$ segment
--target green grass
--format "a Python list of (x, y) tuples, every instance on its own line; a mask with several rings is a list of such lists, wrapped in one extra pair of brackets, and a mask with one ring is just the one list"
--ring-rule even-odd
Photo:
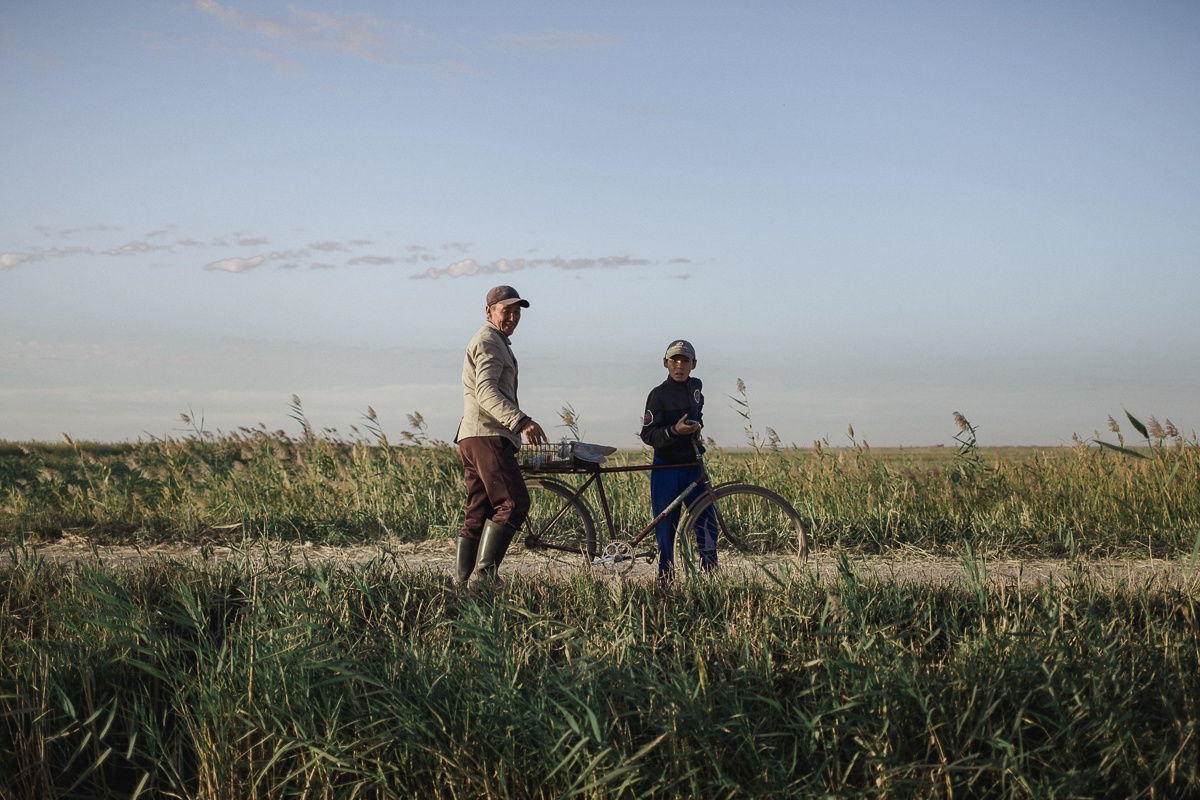
[(16, 551), (0, 578), (0, 762), (5, 765), (5, 797), (128, 797), (133, 795), (202, 798), (367, 797), (990, 797), (994, 798), (1200, 796), (1200, 639), (1195, 591), (1161, 585), (1097, 585), (1085, 579), (1033, 588), (986, 584), (975, 563), (960, 586), (911, 585), (857, 575), (846, 562), (833, 586), (806, 579), (761, 583), (731, 578), (683, 581), (664, 591), (649, 584), (599, 581), (586, 575), (510, 580), (501, 586), (462, 592), (438, 572), (408, 571), (385, 559), (354, 568), (293, 564), (285, 559), (211, 564), (157, 562), (126, 568), (83, 565), (66, 570)]
[[(189, 437), (121, 445), (75, 443), (0, 445), (0, 541), (34, 542), (72, 532), (97, 544), (168, 541), (230, 543), (265, 538), (333, 544), (387, 539), (410, 541), (452, 538), (460, 526), (463, 488), (455, 449), (428, 441), (416, 416), (410, 445), (393, 446), (375, 430), (346, 441), (332, 432), (316, 435), (295, 406), (304, 434), (297, 438), (259, 428), (216, 435), (197, 429)], [(709, 450), (708, 464), (717, 481), (739, 479), (761, 484), (786, 497), (802, 515), (818, 549), (882, 553), (896, 549), (958, 555), (967, 551), (1051, 556), (1133, 554), (1163, 556), (1192, 552), (1200, 534), (1200, 445), (1168, 428), (1149, 432), (1141, 448), (1121, 445), (989, 449), (976, 446), (973, 433), (956, 448), (874, 449), (860, 443), (848, 448), (773, 448), (752, 437), (752, 448)], [(649, 520), (645, 473), (606, 479), (620, 529), (637, 531)], [(645, 453), (621, 452), (615, 462), (645, 462)]]
[[(1200, 630), (1195, 569), (1200, 553), (1200, 444), (1152, 421), (1139, 445), (982, 449), (964, 419), (956, 448), (776, 447), (750, 430), (747, 449), (710, 449), (708, 462), (716, 481), (743, 479), (778, 491), (801, 512), (820, 551), (955, 554), (963, 559), (966, 580), (951, 585), (911, 584), (856, 574), (846, 557), (832, 585), (804, 573), (763, 581), (725, 575), (658, 588), (648, 583), (599, 580), (581, 571), (459, 590), (442, 571), (410, 571), (388, 556), (345, 567), (292, 560), (289, 543), (449, 539), (457, 535), (463, 491), (456, 452), (425, 437), (418, 416), (404, 446), (389, 444), (368, 414), (367, 435), (315, 434), (295, 402), (301, 437), (259, 428), (131, 444), (0, 444), (0, 535), (11, 550), (0, 577), (0, 797), (372, 798), (743, 797), (1200, 797)], [(1073, 580), (1030, 587), (986, 582), (980, 555), (1149, 555), (1182, 558), (1185, 585), (1094, 583), (1081, 567)], [(97, 544), (178, 542), (235, 544), (232, 562), (150, 560), (131, 566), (45, 562), (28, 546), (68, 533)], [(639, 530), (648, 516), (647, 475), (638, 472), (605, 482), (619, 527)], [(645, 462), (645, 454), (624, 451), (616, 461)]]

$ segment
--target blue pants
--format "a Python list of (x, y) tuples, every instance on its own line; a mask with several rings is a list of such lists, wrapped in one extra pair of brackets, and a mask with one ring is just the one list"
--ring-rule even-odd
[[(701, 475), (699, 467), (683, 467), (675, 469), (652, 470), (650, 479), (652, 509), (655, 517)], [(676, 508), (658, 523), (655, 531), (659, 552), (658, 574), (660, 579), (670, 578), (673, 570), (675, 535), (680, 517), (680, 509)], [(695, 530), (701, 570), (705, 572), (712, 570), (717, 564), (716, 548), (718, 529), (711, 505), (696, 523)], [(685, 500), (690, 505), (705, 492), (702, 487), (696, 487)], [(653, 463), (662, 463), (656, 457)]]

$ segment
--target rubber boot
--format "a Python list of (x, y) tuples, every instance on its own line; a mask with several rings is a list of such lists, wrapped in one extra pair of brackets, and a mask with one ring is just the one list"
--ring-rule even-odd
[(479, 545), (479, 555), (477, 567), (480, 575), (492, 578), (497, 577), (497, 571), (517, 530), (504, 524), (489, 519), (484, 526)]
[(476, 566), (476, 559), (479, 548), (480, 540), (460, 536), (457, 545), (456, 572), (459, 584), (466, 584)]

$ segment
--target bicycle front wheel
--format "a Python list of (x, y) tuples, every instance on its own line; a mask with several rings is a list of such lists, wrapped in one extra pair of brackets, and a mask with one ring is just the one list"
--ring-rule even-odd
[[(807, 561), (809, 550), (808, 538), (799, 514), (787, 500), (771, 490), (751, 484), (731, 484), (714, 488), (719, 535), (718, 547), (731, 547), (747, 554), (757, 555), (788, 550), (796, 551), (798, 563), (802, 565)], [(713, 495), (705, 495), (698, 499), (681, 521), (678, 535), (683, 536), (694, 530), (701, 517), (713, 504)]]
[(572, 487), (549, 478), (528, 478), (525, 483), (531, 498), (530, 512), (523, 526), (526, 548), (541, 555), (566, 562), (590, 563), (596, 552), (596, 529), (590, 510), (578, 497)]

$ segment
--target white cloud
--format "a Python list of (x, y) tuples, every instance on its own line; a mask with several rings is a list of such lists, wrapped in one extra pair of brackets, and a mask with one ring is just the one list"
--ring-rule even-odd
[[(297, 261), (308, 257), (308, 250), (301, 249), (299, 250), (271, 251), (268, 255), (258, 255), (251, 257), (233, 257), (219, 260), (205, 265), (203, 269), (214, 271), (224, 271), (232, 273), (244, 272), (255, 268), (269, 261), (283, 261), (288, 262), (280, 265), (280, 269), (294, 269), (298, 266)], [(245, 240), (251, 242), (258, 240)]]
[(289, 12), (300, 22), (299, 37), (304, 46), (335, 52), (372, 61), (381, 60), (381, 52), (388, 48), (387, 35), (389, 28), (411, 35), (414, 30), (408, 26), (398, 26), (368, 14), (358, 14), (353, 17), (310, 11), (289, 6)]
[(209, 15), (229, 29), (255, 34), (270, 40), (284, 41), (303, 39), (303, 32), (285, 20), (264, 17), (228, 6), (223, 6), (213, 0), (196, 0), (195, 7), (198, 11)]
[(16, 253), (6, 253), (0, 254), (0, 270), (5, 270), (13, 268), (21, 264), (34, 259), (33, 255), (26, 253), (14, 252)]
[(300, 249), (298, 250), (273, 251), (269, 254), (268, 259), (273, 260), (300, 260), (308, 257), (308, 250)]
[[(72, 247), (44, 249), (32, 247), (0, 254), (0, 271), (48, 258), (58, 258), (81, 254), (100, 254), (112, 256), (134, 255), (161, 250), (177, 252), (176, 248), (255, 247), (268, 243), (269, 238), (244, 231), (236, 231), (229, 236), (221, 236), (207, 244), (197, 239), (184, 236), (169, 244), (153, 245), (143, 241), (130, 241), (118, 247), (100, 250), (84, 247)], [(499, 259), (485, 264), (468, 257), (441, 268), (433, 267), (410, 277), (424, 279), (509, 273), (539, 267), (549, 267), (566, 271), (648, 265), (650, 260), (626, 255), (600, 257)], [(329, 254), (350, 251), (348, 244), (337, 240), (318, 240), (301, 247), (264, 251), (257, 254), (219, 259), (203, 265), (205, 270), (238, 273), (257, 268), (267, 262), (282, 262), (280, 269), (293, 270), (307, 261), (312, 269), (335, 269), (337, 264), (309, 261), (313, 252)], [(356, 256), (345, 262), (346, 266), (366, 265), (379, 266), (408, 264), (415, 265), (438, 261), (439, 257), (429, 247), (414, 244), (404, 247), (402, 256), (379, 253)], [(442, 251), (464, 251), (469, 244), (452, 242), (439, 246)], [(168, 236), (175, 225), (146, 233), (147, 239)], [(92, 228), (77, 228), (53, 232), (63, 234), (88, 230), (105, 231), (119, 229), (103, 226)], [(355, 239), (348, 243), (356, 247), (371, 244), (370, 239)], [(670, 264), (689, 264), (690, 258), (673, 258)], [(528, 253), (537, 253), (537, 248), (530, 248)]]
[[(405, 23), (379, 17), (367, 13), (341, 14), (313, 11), (288, 4), (286, 16), (264, 16), (210, 0), (195, 0), (195, 10), (215, 20), (227, 30), (254, 37), (266, 48), (278, 47), (335, 54), (387, 65), (400, 64), (399, 54), (402, 50), (408, 53), (428, 48), (447, 50), (431, 33)], [(272, 50), (255, 47), (243, 48), (224, 42), (211, 42), (210, 45), (227, 51), (244, 52), (270, 62), (283, 71), (294, 72), (303, 69), (299, 63)], [(450, 64), (460, 70), (463, 66)]]
[(255, 256), (250, 258), (232, 258), (224, 259), (205, 265), (204, 270), (220, 271), (224, 271), (232, 273), (240, 273), (257, 267), (265, 263), (266, 258), (262, 256)]
[(377, 265), (389, 265), (401, 263), (412, 264), (437, 260), (436, 256), (422, 252), (424, 248), (418, 248), (409, 247), (409, 255), (402, 257), (369, 255), (353, 258), (346, 263), (351, 266), (360, 264)]
[[(121, 229), (103, 224), (98, 225), (86, 226), (64, 229), (57, 231), (58, 236), (66, 237), (83, 232), (116, 232)], [(35, 226), (35, 229), (45, 233), (54, 233), (43, 226)]]
[(105, 251), (106, 255), (116, 256), (125, 255), (131, 253), (149, 252), (152, 249), (156, 249), (144, 242), (138, 242), (134, 241), (116, 248)]
[(525, 262), (521, 260), (508, 261), (504, 259), (484, 265), (480, 264), (473, 259), (466, 259), (454, 263), (443, 269), (431, 268), (425, 272), (410, 276), (414, 279), (436, 278), (444, 276), (456, 278), (485, 274), (517, 271), (525, 268)]
[[(646, 259), (641, 259), (628, 256), (607, 256), (596, 260), (595, 266), (606, 268), (614, 268), (628, 266), (643, 266), (651, 263)], [(571, 266), (565, 266), (562, 268), (573, 269), (591, 268), (592, 265), (581, 263), (580, 264)], [(589, 260), (583, 259), (579, 262), (585, 262)]]
[(68, 248), (51, 248), (50, 250), (42, 251), (38, 256), (42, 258), (61, 257), (65, 257), (83, 253), (88, 254), (93, 252), (90, 248), (80, 247), (70, 247)]
[(599, 268), (615, 268), (627, 266), (642, 266), (650, 264), (650, 260), (628, 256), (607, 256), (598, 258), (585, 258), (565, 259), (561, 257), (534, 259), (502, 259), (486, 264), (481, 264), (471, 258), (456, 262), (443, 269), (431, 268), (423, 272), (411, 276), (412, 279), (435, 279), (443, 276), (455, 278), (498, 273), (506, 273), (544, 266), (570, 271)]
[(52, 248), (48, 250), (37, 250), (30, 252), (13, 252), (0, 254), (0, 270), (12, 269), (21, 264), (38, 261), (49, 258), (57, 258), (92, 252), (91, 248), (75, 247), (67, 248)]

